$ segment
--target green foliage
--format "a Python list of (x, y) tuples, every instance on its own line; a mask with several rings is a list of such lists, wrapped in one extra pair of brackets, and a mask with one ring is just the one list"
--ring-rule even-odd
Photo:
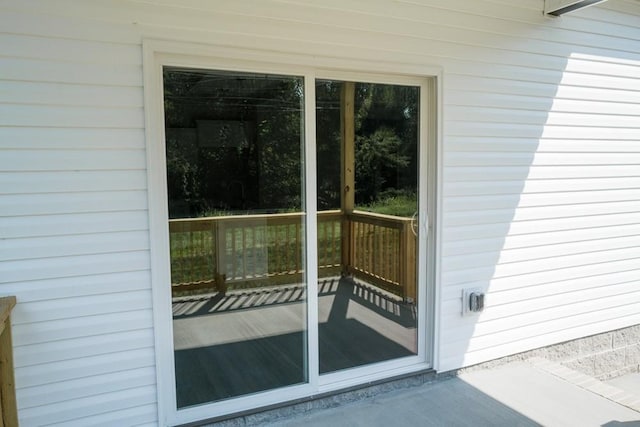
[(166, 138), (169, 211), (171, 218), (204, 216), (211, 212), (254, 212), (279, 212), (283, 210), (300, 210), (302, 197), (302, 142), (303, 80), (297, 77), (272, 76), (214, 71), (177, 69), (167, 68), (164, 72)]
[[(231, 72), (167, 68), (164, 74), (168, 192), (170, 217), (197, 217), (244, 213), (276, 213), (302, 210), (304, 165), (303, 160), (303, 111), (304, 95), (302, 78)], [(417, 87), (364, 83), (355, 83), (355, 197), (357, 205), (380, 209), (386, 205), (397, 207), (402, 203), (388, 196), (393, 193), (415, 193), (417, 189), (419, 91)], [(344, 82), (319, 79), (316, 83), (316, 140), (318, 209), (324, 210), (340, 208), (341, 141), (340, 96)], [(221, 123), (229, 123), (233, 131), (225, 135), (214, 132)]]
[(415, 193), (400, 193), (392, 194), (387, 193), (377, 200), (369, 204), (356, 207), (359, 209), (371, 212), (404, 217), (411, 217), (417, 210), (417, 198)]
[(376, 201), (380, 192), (384, 189), (388, 179), (386, 171), (390, 169), (394, 171), (400, 168), (406, 168), (409, 164), (409, 158), (399, 152), (402, 142), (393, 129), (382, 126), (369, 135), (357, 137), (355, 147), (356, 171), (356, 189), (360, 202), (371, 202)]

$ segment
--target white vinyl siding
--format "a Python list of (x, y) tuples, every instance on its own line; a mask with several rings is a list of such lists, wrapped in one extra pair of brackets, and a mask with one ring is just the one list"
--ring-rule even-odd
[[(0, 12), (0, 242), (0, 293), (17, 295), (19, 303), (13, 314), (14, 357), (20, 425), (131, 425), (157, 422), (155, 367), (149, 264), (149, 248), (140, 39), (119, 36), (117, 28), (100, 36), (101, 40), (83, 40), (96, 35), (103, 26), (80, 19), (65, 20), (39, 14), (35, 13)], [(26, 2), (19, 5), (28, 9), (36, 5)]]
[[(436, 368), (443, 371), (578, 337), (640, 323), (640, 1), (615, 0), (556, 19), (544, 17), (540, 0), (292, 0), (282, 1), (130, 0), (126, 1), (22, 0), (0, 5), (0, 293), (18, 296), (13, 322), (20, 425), (140, 425), (157, 423), (148, 212), (144, 117), (142, 53), (143, 37), (225, 46), (230, 55), (242, 57), (244, 49), (259, 50), (279, 62), (299, 56), (318, 67), (364, 71), (362, 64), (375, 61), (390, 74), (399, 63), (414, 68), (442, 67), (440, 238)], [(461, 317), (461, 290), (472, 286), (488, 290), (487, 309), (480, 316)]]

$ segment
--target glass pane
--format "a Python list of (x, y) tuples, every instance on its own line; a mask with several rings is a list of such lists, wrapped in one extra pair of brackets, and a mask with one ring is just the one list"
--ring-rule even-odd
[(303, 192), (303, 79), (298, 77), (167, 68), (164, 72), (166, 151), (174, 341), (177, 404), (179, 408), (235, 397), (307, 381), (306, 342), (306, 303)]
[(319, 80), (316, 85), (318, 217), (319, 312), (319, 344), (320, 372), (325, 373), (417, 354), (417, 231), (419, 87)]

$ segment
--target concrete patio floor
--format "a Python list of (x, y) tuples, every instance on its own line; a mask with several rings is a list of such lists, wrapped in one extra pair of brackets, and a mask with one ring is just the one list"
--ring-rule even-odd
[(317, 409), (307, 413), (273, 421), (263, 425), (292, 426), (370, 427), (383, 426), (551, 426), (584, 427), (588, 426), (625, 427), (640, 427), (640, 397), (632, 393), (640, 378), (637, 374), (627, 376), (616, 381), (622, 383), (631, 382), (625, 389), (615, 387), (612, 382), (604, 383), (543, 359), (533, 359), (529, 361), (516, 362), (488, 369), (467, 371), (458, 376), (414, 387), (392, 391), (362, 400), (327, 409)]
[(618, 377), (605, 382), (610, 385), (626, 391), (637, 396), (640, 396), (640, 372)]

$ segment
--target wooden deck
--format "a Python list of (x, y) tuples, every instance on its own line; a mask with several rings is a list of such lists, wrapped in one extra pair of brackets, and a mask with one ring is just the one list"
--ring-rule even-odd
[[(174, 298), (174, 336), (178, 406), (184, 407), (299, 383), (306, 382), (305, 343), (305, 287), (300, 285), (285, 286), (229, 292), (225, 295), (211, 294), (179, 298)], [(417, 348), (416, 315), (414, 305), (404, 303), (401, 298), (369, 285), (349, 279), (332, 278), (319, 283), (319, 336), (320, 372), (325, 373), (416, 354)]]

